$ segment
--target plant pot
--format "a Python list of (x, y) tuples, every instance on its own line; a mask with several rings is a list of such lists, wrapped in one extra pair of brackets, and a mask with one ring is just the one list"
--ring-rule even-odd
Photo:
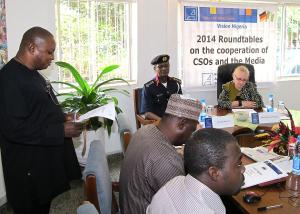
[(78, 159), (78, 161), (81, 166), (85, 166), (88, 156), (90, 147), (90, 143), (94, 140), (100, 140), (103, 144), (105, 140), (105, 132), (104, 128), (100, 128), (95, 131), (93, 130), (84, 130), (80, 136), (76, 138), (73, 138), (74, 145), (76, 154)]

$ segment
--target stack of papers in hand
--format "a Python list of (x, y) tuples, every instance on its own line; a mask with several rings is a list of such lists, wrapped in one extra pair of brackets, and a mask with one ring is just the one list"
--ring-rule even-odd
[(111, 102), (107, 104), (99, 107), (88, 112), (80, 116), (75, 122), (81, 122), (90, 118), (95, 117), (100, 117), (107, 118), (113, 120), (115, 120), (115, 106), (113, 102)]
[(275, 180), (279, 180), (288, 176), (288, 174), (273, 162), (269, 160), (262, 162), (258, 162), (251, 164), (245, 166), (245, 170), (246, 169), (244, 174), (245, 178), (245, 182), (242, 188), (245, 188)]

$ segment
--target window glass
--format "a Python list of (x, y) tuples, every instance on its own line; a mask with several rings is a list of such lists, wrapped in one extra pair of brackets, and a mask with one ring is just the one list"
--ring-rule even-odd
[(286, 6), (285, 9), (285, 20), (283, 20), (283, 22), (285, 21), (285, 36), (284, 43), (283, 64), (283, 69), (282, 76), (291, 76), (300, 75), (300, 20), (300, 6)]
[[(106, 66), (114, 64), (119, 64), (120, 68), (106, 76), (106, 78), (121, 77), (127, 80), (131, 80), (131, 56), (130, 49), (131, 27), (130, 29), (132, 7), (130, 2), (112, 1), (84, 0), (56, 0), (57, 11), (56, 18), (58, 47), (57, 52), (57, 60), (68, 62), (78, 69), (83, 77), (90, 82), (95, 81), (101, 69)], [(72, 75), (68, 72), (60, 71), (59, 76), (60, 81), (74, 82)]]

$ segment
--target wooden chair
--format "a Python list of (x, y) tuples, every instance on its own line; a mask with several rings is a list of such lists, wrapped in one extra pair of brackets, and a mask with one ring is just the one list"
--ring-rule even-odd
[(153, 123), (157, 121), (155, 120), (148, 120), (143, 117), (145, 116), (140, 113), (141, 108), (142, 92), (142, 88), (137, 88), (133, 90), (134, 98), (134, 106), (136, 121), (136, 127), (138, 130), (141, 126), (142, 125), (152, 124)]
[(128, 120), (125, 114), (126, 113), (119, 113), (117, 116), (116, 120), (117, 120), (118, 127), (120, 138), (121, 145), (123, 153), (124, 155), (125, 153), (131, 138), (132, 134), (132, 130)]
[(245, 128), (242, 128), (238, 129), (231, 134), (237, 139), (238, 143), (241, 147), (246, 147), (253, 148), (261, 145), (261, 142), (256, 139), (255, 137), (255, 133), (252, 129), (244, 127)]
[(99, 213), (111, 213), (115, 214), (119, 211), (118, 207), (117, 202), (113, 193), (115, 192), (119, 192), (119, 182), (111, 182), (107, 160), (106, 156), (105, 151), (104, 143), (98, 140), (95, 140), (91, 142), (89, 155), (87, 161), (85, 169), (83, 172), (83, 176), (85, 181), (84, 186), (86, 198), (89, 201), (95, 206)]
[[(102, 192), (96, 187), (100, 184), (97, 185), (97, 181), (101, 180), (102, 186), (106, 191), (106, 197), (111, 198), (111, 213), (117, 213), (119, 209), (117, 201), (115, 197), (114, 192), (119, 192), (119, 182), (110, 182), (109, 171), (105, 151), (103, 144), (99, 141), (91, 142), (90, 153), (88, 154), (92, 156), (88, 158), (86, 168), (84, 172), (85, 180), (85, 189), (86, 199), (92, 203), (100, 213), (101, 207), (99, 203), (99, 192)], [(123, 153), (124, 155), (126, 150), (131, 139), (132, 134), (131, 127), (124, 113), (118, 113), (117, 118), (118, 127)], [(93, 172), (97, 170), (95, 167), (103, 173), (101, 177), (97, 179), (96, 173)], [(110, 199), (108, 199), (106, 203), (110, 203)], [(111, 184), (111, 188), (106, 186)], [(111, 194), (107, 192), (111, 192)]]

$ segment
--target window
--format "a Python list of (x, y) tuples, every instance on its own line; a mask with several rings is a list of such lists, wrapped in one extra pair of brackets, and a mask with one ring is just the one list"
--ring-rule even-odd
[[(134, 7), (134, 3), (128, 0), (120, 1), (113, 0), (109, 1), (89, 0), (56, 0), (56, 11), (57, 39), (58, 43), (57, 54), (57, 60), (65, 61), (73, 65), (79, 70), (81, 74), (87, 81), (91, 82), (95, 81), (101, 68), (113, 64), (119, 64), (120, 68), (106, 77), (108, 78), (117, 77), (121, 77), (127, 80), (132, 80), (132, 68), (133, 54), (132, 42), (133, 33), (132, 24)], [(59, 81), (74, 82), (72, 75), (68, 72), (59, 71)]]
[(279, 66), (279, 76), (300, 76), (300, 63), (299, 59), (300, 55), (300, 5), (292, 6), (286, 5), (278, 9), (280, 10), (277, 12), (281, 14), (277, 17), (282, 17), (278, 26), (278, 32), (281, 32), (282, 37), (281, 38), (281, 43), (279, 43), (283, 48), (278, 47), (277, 57), (281, 59), (277, 61), (280, 62), (281, 68)]

